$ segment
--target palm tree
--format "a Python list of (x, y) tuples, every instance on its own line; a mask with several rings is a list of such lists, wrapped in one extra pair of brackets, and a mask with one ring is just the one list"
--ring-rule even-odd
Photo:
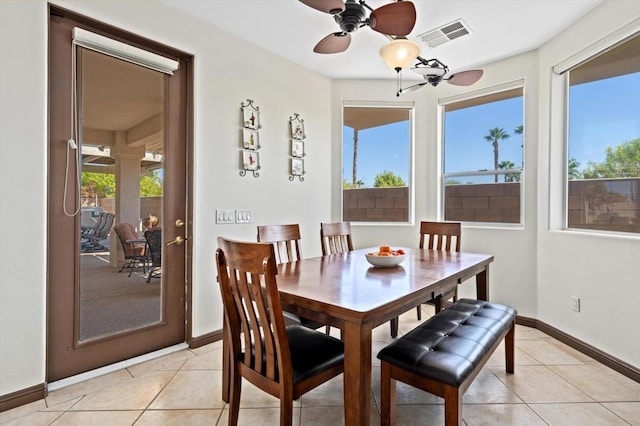
[[(517, 166), (513, 162), (508, 160), (504, 160), (499, 163), (498, 166), (499, 169), (504, 170), (514, 169)], [(517, 174), (505, 174), (504, 177), (504, 181), (507, 182), (518, 182), (519, 180), (519, 175)]]
[(513, 132), (515, 134), (522, 135), (523, 133), (523, 125), (520, 125), (516, 127)]
[[(507, 139), (511, 136), (503, 129), (497, 127), (489, 130), (489, 134), (484, 137), (488, 142), (491, 142), (494, 149), (494, 170), (498, 170), (499, 156), (499, 141), (502, 140)], [(498, 176), (496, 173), (495, 178), (495, 182), (498, 183)]]

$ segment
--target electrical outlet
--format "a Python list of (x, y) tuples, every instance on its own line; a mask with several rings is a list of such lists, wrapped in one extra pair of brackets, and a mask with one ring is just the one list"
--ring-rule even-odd
[(253, 217), (252, 210), (250, 209), (240, 209), (236, 210), (236, 223), (252, 223), (253, 221)]
[(573, 296), (571, 297), (572, 305), (572, 310), (576, 312), (580, 312), (580, 298), (575, 296)]
[(221, 224), (233, 224), (235, 221), (235, 211), (232, 209), (217, 209), (216, 212), (216, 223)]

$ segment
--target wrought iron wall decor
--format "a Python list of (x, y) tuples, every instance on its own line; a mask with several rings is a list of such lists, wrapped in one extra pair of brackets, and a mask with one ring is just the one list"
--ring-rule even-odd
[(247, 103), (241, 102), (242, 120), (242, 136), (241, 169), (239, 173), (242, 177), (246, 175), (247, 171), (251, 171), (254, 177), (259, 177), (259, 171), (260, 167), (259, 154), (258, 150), (261, 148), (259, 136), (259, 131), (262, 127), (260, 120), (260, 113), (259, 108), (253, 104), (253, 100), (247, 98)]
[(304, 124), (304, 120), (300, 118), (299, 113), (294, 113), (294, 116), (289, 118), (291, 133), (291, 148), (290, 171), (289, 180), (292, 181), (297, 177), (302, 183), (304, 180), (305, 169), (304, 164), (304, 157), (306, 156), (305, 143), (306, 136)]

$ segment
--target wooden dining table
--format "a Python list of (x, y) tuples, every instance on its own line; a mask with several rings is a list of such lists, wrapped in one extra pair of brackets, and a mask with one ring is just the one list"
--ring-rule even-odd
[[(312, 258), (278, 265), (277, 282), (283, 310), (342, 329), (345, 348), (344, 397), (345, 425), (370, 425), (372, 356), (372, 329), (443, 293), (462, 282), (475, 276), (477, 299), (488, 300), (489, 292), (489, 266), (493, 259), (492, 255), (461, 252), (450, 252), (402, 247), (406, 254), (404, 260), (399, 266), (386, 268), (372, 266), (366, 259), (365, 254), (379, 249), (375, 247), (357, 250), (346, 253)], [(228, 401), (227, 379), (223, 378), (223, 400)]]

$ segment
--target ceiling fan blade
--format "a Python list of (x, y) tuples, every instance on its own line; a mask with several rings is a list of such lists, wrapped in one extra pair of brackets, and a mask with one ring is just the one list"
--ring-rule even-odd
[(304, 4), (315, 9), (326, 13), (335, 14), (340, 13), (345, 10), (345, 3), (341, 0), (299, 0)]
[(321, 41), (317, 43), (313, 50), (315, 53), (328, 54), (339, 53), (345, 51), (349, 46), (351, 42), (351, 35), (348, 33), (336, 32), (324, 37)]
[(409, 1), (399, 1), (379, 7), (370, 14), (375, 19), (370, 28), (385, 35), (398, 36), (406, 36), (412, 31), (416, 21), (416, 10), (414, 4)]
[(477, 82), (481, 78), (483, 74), (483, 70), (470, 70), (457, 73), (450, 76), (447, 80), (449, 84), (461, 86), (468, 86), (473, 84)]

